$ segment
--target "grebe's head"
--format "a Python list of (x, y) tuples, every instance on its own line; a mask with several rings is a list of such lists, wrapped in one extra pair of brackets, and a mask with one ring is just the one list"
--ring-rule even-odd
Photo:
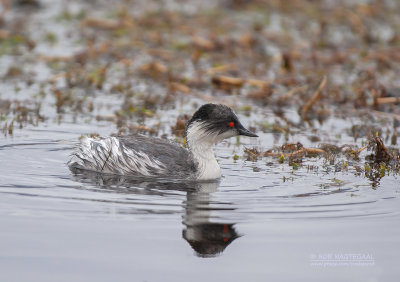
[(216, 104), (205, 104), (197, 110), (187, 124), (186, 135), (189, 146), (191, 146), (196, 143), (203, 143), (211, 145), (219, 142), (227, 138), (240, 135), (252, 137), (259, 137), (247, 129), (242, 125), (235, 114), (232, 109), (224, 105)]

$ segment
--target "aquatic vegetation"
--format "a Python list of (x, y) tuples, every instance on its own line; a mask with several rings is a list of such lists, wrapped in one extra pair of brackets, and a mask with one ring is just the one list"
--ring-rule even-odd
[[(312, 158), (319, 158), (336, 170), (364, 169), (363, 161), (366, 147), (374, 152), (371, 159), (396, 160), (396, 152), (375, 149), (383, 147), (366, 139), (377, 134), (385, 145), (397, 146), (398, 127), (400, 123), (398, 63), (400, 59), (395, 25), (400, 25), (398, 17), (399, 5), (380, 4), (379, 9), (375, 9), (372, 4), (346, 3), (339, 7), (327, 5), (324, 1), (309, 2), (300, 0), (287, 6), (277, 1), (225, 1), (206, 8), (198, 3), (188, 3), (197, 8), (189, 17), (183, 9), (170, 10), (158, 7), (149, 9), (126, 1), (120, 5), (100, 4), (94, 13), (88, 4), (80, 3), (75, 9), (66, 4), (64, 8), (47, 20), (66, 33), (59, 33), (55, 29), (31, 30), (29, 17), (6, 17), (0, 32), (0, 60), (6, 67), (1, 77), (8, 89), (1, 93), (4, 103), (0, 109), (0, 126), (5, 134), (12, 134), (16, 128), (39, 125), (44, 121), (53, 119), (60, 123), (71, 118), (76, 122), (104, 122), (115, 127), (116, 134), (140, 133), (182, 139), (189, 113), (201, 103), (209, 102), (224, 103), (235, 107), (239, 114), (248, 117), (253, 129), (273, 136), (274, 144), (285, 144), (266, 151), (248, 147), (244, 151), (242, 160), (256, 162), (270, 156), (282, 163), (310, 166), (303, 161)], [(12, 9), (30, 8), (38, 19), (43, 5), (19, 4)], [(325, 128), (333, 119), (339, 124), (332, 134)], [(182, 112), (174, 113), (175, 109), (191, 104)], [(386, 30), (379, 34), (372, 30)], [(61, 52), (44, 52), (53, 49)], [(171, 117), (167, 125), (166, 116)]]

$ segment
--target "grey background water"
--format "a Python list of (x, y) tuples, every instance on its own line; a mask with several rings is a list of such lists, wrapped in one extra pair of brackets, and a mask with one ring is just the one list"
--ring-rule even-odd
[[(244, 146), (266, 149), (285, 142), (284, 137), (270, 132), (256, 132), (261, 136), (258, 140), (242, 138), (239, 143), (232, 139), (217, 145), (215, 151), (224, 176), (219, 182), (195, 184), (191, 183), (143, 182), (127, 178), (85, 174), (73, 175), (65, 165), (74, 146), (82, 134), (97, 133), (105, 137), (117, 131), (113, 121), (97, 121), (95, 116), (113, 114), (124, 102), (123, 97), (104, 95), (99, 90), (94, 97), (88, 96), (96, 103), (92, 114), (65, 113), (59, 116), (54, 109), (54, 96), (43, 97), (42, 109), (48, 119), (36, 126), (26, 125), (20, 130), (16, 125), (13, 135), (0, 135), (0, 281), (282, 281), (296, 280), (341, 281), (396, 281), (400, 274), (399, 263), (400, 235), (400, 188), (398, 175), (387, 175), (377, 182), (357, 174), (352, 166), (348, 170), (336, 171), (321, 158), (308, 159), (303, 167), (295, 169), (272, 158), (264, 158), (257, 161), (246, 161), (243, 151)], [(148, 126), (161, 122), (161, 132), (170, 136), (170, 127), (181, 113), (191, 114), (204, 101), (188, 96), (177, 101), (174, 107), (158, 111), (156, 115), (146, 121)], [(345, 120), (333, 117), (317, 127), (322, 141), (344, 144), (349, 143), (361, 146), (362, 139), (357, 141), (343, 133), (349, 124), (358, 124), (359, 118)], [(0, 99), (29, 98), (40, 89), (38, 82), (15, 94), (15, 82), (0, 83)], [(248, 116), (238, 113), (245, 126), (254, 126), (259, 122), (272, 121), (276, 118), (270, 110), (253, 104), (253, 112)], [(43, 53), (54, 55), (71, 54), (77, 50), (73, 37), (51, 48), (40, 44), (34, 50), (35, 55)], [(45, 20), (51, 18), (63, 8), (43, 0), (47, 8), (32, 17), (32, 29), (43, 28)], [(289, 137), (290, 142), (301, 142), (307, 146), (316, 146), (309, 137), (315, 135), (313, 128), (302, 128)], [(45, 64), (27, 65), (36, 71), (38, 81), (47, 79), (50, 73)], [(50, 28), (62, 38), (65, 34), (62, 25), (53, 22)], [(300, 119), (295, 111), (286, 108), (285, 115), (294, 120)], [(20, 59), (3, 56), (0, 61), (3, 66)], [(232, 104), (244, 102), (232, 97)], [(233, 161), (233, 154), (239, 155), (239, 160)]]

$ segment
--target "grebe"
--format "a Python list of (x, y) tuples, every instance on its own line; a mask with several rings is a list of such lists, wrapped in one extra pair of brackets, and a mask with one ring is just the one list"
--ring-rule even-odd
[(71, 170), (88, 170), (97, 172), (144, 177), (169, 178), (195, 180), (213, 180), (221, 177), (221, 171), (212, 149), (213, 145), (227, 138), (240, 135), (252, 137), (259, 137), (244, 127), (230, 107), (218, 104), (205, 104), (199, 108), (188, 122), (186, 130), (187, 149), (179, 145), (167, 140), (139, 135), (121, 136), (102, 138), (83, 138), (73, 153), (68, 165)]

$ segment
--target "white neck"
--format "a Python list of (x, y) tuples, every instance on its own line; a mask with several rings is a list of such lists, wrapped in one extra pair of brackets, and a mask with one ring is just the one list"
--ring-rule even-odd
[(210, 133), (208, 135), (202, 127), (202, 123), (198, 122), (193, 122), (195, 123), (191, 124), (187, 131), (187, 141), (188, 147), (192, 154), (194, 159), (198, 166), (198, 173), (197, 178), (200, 180), (207, 180), (216, 179), (221, 177), (221, 171), (218, 163), (213, 152), (212, 147), (215, 143), (219, 141), (217, 136)]

